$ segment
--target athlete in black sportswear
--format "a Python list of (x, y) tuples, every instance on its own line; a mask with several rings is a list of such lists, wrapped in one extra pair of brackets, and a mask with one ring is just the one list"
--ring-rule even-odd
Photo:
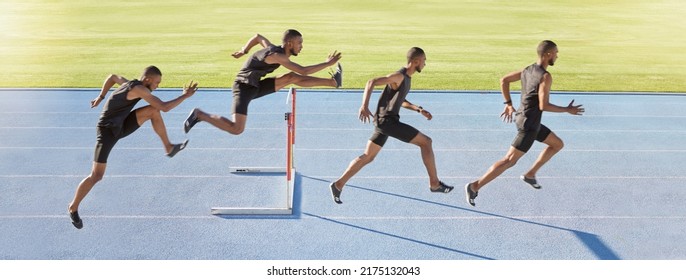
[(563, 142), (558, 136), (545, 126), (541, 124), (542, 111), (557, 112), (566, 112), (573, 115), (582, 115), (584, 111), (583, 105), (574, 105), (572, 100), (567, 107), (562, 107), (549, 103), (549, 98), (552, 81), (552, 76), (547, 70), (548, 66), (553, 66), (557, 58), (558, 50), (556, 44), (551, 41), (545, 40), (538, 45), (537, 52), (539, 57), (537, 62), (520, 71), (509, 73), (501, 79), (501, 89), (506, 105), (501, 116), (507, 123), (512, 122), (512, 116), (515, 112), (510, 95), (510, 83), (521, 80), (522, 85), (521, 104), (515, 118), (518, 133), (505, 157), (493, 164), (487, 172), (478, 180), (465, 184), (465, 193), (467, 201), (470, 205), (475, 206), (474, 200), (481, 188), (511, 167), (529, 150), (535, 140), (547, 145), (529, 171), (522, 175), (521, 179), (528, 184), (537, 189), (541, 187), (536, 181), (535, 176), (538, 170), (559, 151), (563, 148)]
[[(285, 32), (280, 46), (273, 45), (269, 40), (258, 34), (251, 38), (241, 50), (231, 55), (235, 58), (239, 58), (248, 53), (251, 48), (259, 44), (264, 48), (255, 53), (247, 60), (235, 79), (233, 86), (233, 104), (232, 109), (233, 121), (222, 116), (209, 114), (197, 108), (192, 111), (184, 123), (184, 129), (186, 133), (198, 122), (203, 121), (229, 133), (236, 135), (241, 134), (245, 129), (248, 111), (248, 105), (251, 100), (273, 93), (291, 84), (303, 87), (325, 86), (340, 87), (342, 82), (342, 70), (339, 63), (337, 69), (329, 79), (308, 76), (337, 63), (341, 57), (341, 53), (335, 52), (327, 57), (325, 62), (309, 66), (302, 66), (290, 60), (290, 56), (297, 56), (303, 48), (303, 37), (298, 31), (290, 29)], [(261, 79), (281, 66), (293, 71), (276, 77)]]
[[(448, 193), (454, 188), (439, 181), (436, 169), (431, 139), (411, 126), (400, 122), (399, 111), (401, 107), (418, 112), (428, 119), (432, 119), (431, 113), (420, 106), (414, 105), (405, 99), (411, 87), (411, 77), (415, 72), (420, 73), (425, 66), (426, 56), (422, 48), (412, 47), (407, 54), (407, 65), (398, 71), (383, 77), (378, 77), (368, 81), (365, 88), (362, 107), (361, 105), (359, 112), (360, 121), (367, 122), (374, 117), (375, 131), (368, 142), (365, 152), (351, 162), (349, 166), (341, 176), (329, 186), (335, 203), (341, 204), (340, 194), (347, 181), (353, 177), (356, 173), (373, 160), (382, 148), (389, 136), (407, 143), (411, 143), (420, 147), (422, 158), (429, 176), (429, 185), (432, 192)], [(374, 87), (381, 85), (386, 85), (379, 99), (375, 116), (368, 109), (369, 100)]]
[[(126, 137), (138, 129), (144, 123), (150, 119), (154, 131), (160, 137), (168, 157), (172, 157), (186, 146), (187, 142), (179, 144), (171, 144), (168, 138), (166, 128), (160, 111), (167, 112), (171, 110), (193, 95), (197, 89), (197, 83), (191, 83), (184, 87), (183, 94), (175, 99), (165, 102), (151, 93), (161, 84), (162, 74), (156, 66), (149, 66), (144, 71), (139, 80), (130, 80), (118, 75), (110, 75), (105, 81), (98, 97), (91, 101), (91, 108), (97, 107), (104, 99), (111, 88), (116, 84), (120, 85), (110, 96), (107, 100), (102, 111), (97, 127), (97, 140), (92, 168), (90, 175), (81, 181), (76, 190), (75, 195), (68, 208), (73, 225), (79, 229), (83, 226), (82, 221), (78, 213), (78, 209), (81, 202), (96, 183), (102, 179), (106, 170), (107, 160), (110, 152), (119, 139)], [(140, 99), (144, 100), (150, 104), (131, 111)]]

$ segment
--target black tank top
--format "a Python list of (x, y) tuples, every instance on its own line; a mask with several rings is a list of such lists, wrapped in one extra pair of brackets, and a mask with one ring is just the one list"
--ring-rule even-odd
[(112, 93), (104, 106), (99, 119), (98, 126), (112, 129), (116, 136), (120, 131), (126, 118), (140, 99), (138, 98), (131, 100), (127, 100), (127, 93), (136, 86), (141, 85), (143, 83), (137, 80), (132, 80), (123, 84)]
[(258, 87), (261, 79), (263, 77), (280, 67), (280, 64), (269, 64), (265, 62), (265, 58), (270, 55), (276, 53), (280, 53), (284, 54), (285, 50), (280, 46), (270, 46), (262, 49), (253, 54), (245, 63), (244, 65), (237, 75), (235, 82), (247, 84)]
[(411, 78), (406, 73), (407, 69), (404, 67), (396, 72), (403, 74), (404, 78), (396, 90), (392, 89), (390, 85), (386, 85), (379, 99), (377, 107), (376, 116), (378, 118), (394, 118), (399, 119), (399, 111), (408, 94), (411, 87)]
[(516, 123), (519, 130), (538, 130), (541, 124), (542, 112), (539, 106), (539, 87), (544, 74), (549, 72), (537, 64), (533, 64), (523, 69), (521, 76), (522, 91), (521, 94), (521, 104), (516, 116)]

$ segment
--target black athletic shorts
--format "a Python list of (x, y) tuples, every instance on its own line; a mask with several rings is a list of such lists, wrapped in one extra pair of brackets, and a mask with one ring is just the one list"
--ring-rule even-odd
[(516, 148), (518, 150), (526, 153), (532, 147), (534, 140), (542, 142), (548, 137), (551, 132), (551, 130), (544, 125), (541, 124), (538, 130), (519, 130), (517, 135), (512, 143), (512, 147)]
[(378, 145), (383, 146), (387, 140), (389, 136), (395, 138), (404, 142), (408, 143), (418, 135), (419, 131), (413, 127), (409, 125), (405, 124), (394, 118), (380, 118), (376, 120), (375, 127), (375, 131), (369, 140)]
[(124, 121), (123, 125), (120, 130), (108, 127), (97, 126), (97, 139), (94, 156), (94, 161), (100, 163), (107, 163), (107, 159), (112, 149), (119, 139), (126, 137), (138, 129), (139, 127), (135, 111), (130, 112)]
[(248, 110), (248, 106), (251, 100), (270, 94), (275, 92), (275, 78), (267, 78), (260, 81), (259, 87), (257, 87), (243, 83), (238, 82), (234, 82), (233, 89), (233, 98), (232, 113), (236, 114), (240, 114), (247, 115)]

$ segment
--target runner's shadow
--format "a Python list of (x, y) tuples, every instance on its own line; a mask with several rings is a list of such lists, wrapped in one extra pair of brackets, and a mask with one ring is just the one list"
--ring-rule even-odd
[[(437, 202), (383, 191), (347, 184), (346, 187), (348, 187), (360, 190), (411, 200), (460, 210), (484, 215), (529, 224), (570, 232), (586, 246), (598, 259), (605, 260), (618, 260), (620, 259), (618, 255), (602, 241), (600, 237), (591, 233), (565, 228), (517, 218), (471, 209)], [(301, 175), (305, 178), (314, 180), (324, 182), (328, 185), (330, 181), (319, 178), (317, 178)], [(334, 221), (338, 223), (345, 224), (345, 223)], [(305, 213), (308, 215), (313, 216), (313, 215)]]
[(405, 237), (394, 234), (368, 228), (328, 218), (305, 212), (304, 215), (320, 219), (342, 225), (378, 234), (411, 242), (432, 247), (449, 251), (466, 255), (486, 260), (495, 260), (488, 257), (475, 254), (467, 252), (430, 243), (415, 239)]

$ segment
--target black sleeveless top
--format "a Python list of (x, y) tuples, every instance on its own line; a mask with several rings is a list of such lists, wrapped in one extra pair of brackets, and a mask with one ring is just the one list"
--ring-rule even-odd
[(132, 100), (127, 100), (127, 93), (136, 86), (143, 84), (138, 80), (132, 80), (123, 84), (112, 93), (103, 108), (97, 126), (104, 127), (112, 129), (115, 135), (120, 131), (126, 118), (141, 98), (137, 98)]
[(285, 50), (280, 46), (271, 46), (255, 52), (247, 61), (237, 75), (235, 82), (247, 84), (258, 87), (261, 79), (263, 77), (280, 67), (280, 64), (269, 64), (265, 62), (265, 58), (270, 55), (276, 53), (285, 53)]
[(411, 87), (411, 77), (406, 74), (407, 69), (404, 67), (396, 72), (403, 74), (404, 78), (396, 90), (392, 89), (390, 85), (386, 85), (379, 99), (377, 107), (376, 116), (378, 118), (394, 118), (399, 119), (399, 113), (400, 109), (408, 94)]
[(549, 72), (537, 64), (533, 64), (523, 69), (521, 76), (522, 91), (521, 94), (521, 104), (516, 116), (516, 123), (519, 130), (538, 130), (541, 124), (542, 112), (539, 106), (539, 87), (544, 74)]

